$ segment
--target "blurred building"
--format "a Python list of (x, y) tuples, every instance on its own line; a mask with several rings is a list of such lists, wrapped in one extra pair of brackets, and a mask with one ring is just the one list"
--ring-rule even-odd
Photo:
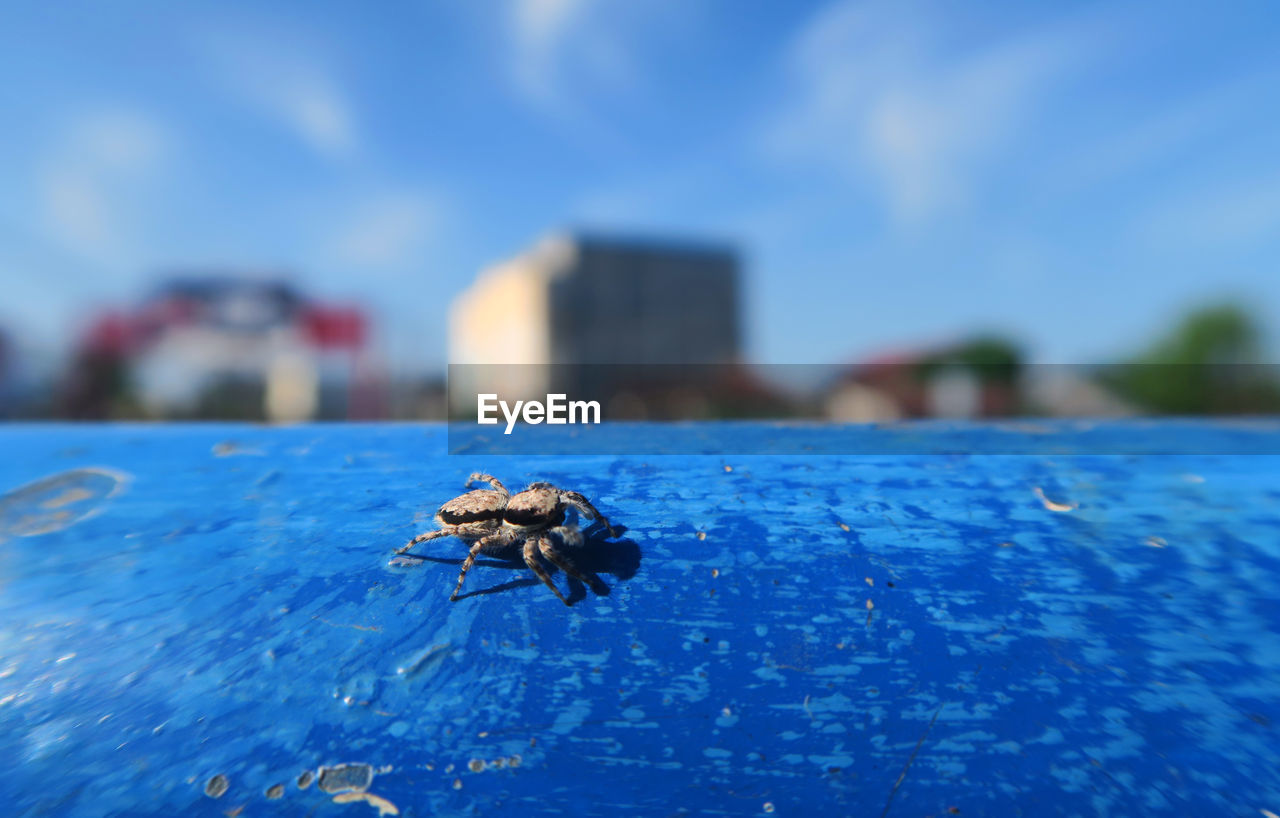
[(639, 241), (597, 236), (572, 235), (545, 239), (526, 253), (486, 270), (451, 305), (449, 324), (451, 406), (455, 412), (473, 413), (475, 392), (494, 392), (506, 400), (540, 398), (551, 392), (612, 402), (605, 415), (636, 417), (659, 415), (690, 417), (720, 413), (716, 391), (722, 385), (758, 400), (760, 385), (747, 382), (736, 366), (741, 359), (740, 270), (737, 254), (727, 247), (679, 242)]
[(172, 279), (132, 311), (102, 313), (96, 318), (76, 351), (66, 390), (66, 411), (75, 418), (123, 416), (262, 419), (284, 421), (352, 416), (362, 405), (359, 365), (368, 322), (356, 307), (322, 305), (306, 299), (285, 282), (216, 274)]
[(1010, 416), (1021, 411), (1020, 378), (1022, 373), (1021, 354), (1013, 344), (999, 339), (979, 338), (953, 345), (881, 355), (849, 367), (829, 387), (824, 401), (826, 418), (842, 422), (880, 422), (911, 418), (961, 419)]

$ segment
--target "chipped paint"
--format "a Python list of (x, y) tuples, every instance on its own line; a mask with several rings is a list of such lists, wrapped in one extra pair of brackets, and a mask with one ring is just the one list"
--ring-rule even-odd
[[(376, 792), (406, 814), (534, 815), (552, 805), (577, 815), (664, 814), (676, 792), (691, 813), (865, 814), (913, 815), (1014, 815), (1263, 814), (1280, 790), (1274, 679), (1279, 668), (1280, 468), (1274, 456), (1103, 457), (1062, 450), (1050, 456), (895, 456), (751, 457), (726, 478), (712, 456), (506, 458), (480, 464), (445, 456), (441, 427), (210, 427), (0, 430), (0, 486), (22, 486), (58, 470), (72, 445), (78, 461), (127, 464), (133, 477), (90, 522), (8, 539), (0, 548), (0, 752), (18, 769), (0, 786), (14, 814), (194, 814), (337, 811), (300, 770), (358, 758), (376, 768)], [(591, 540), (581, 552), (614, 588), (569, 609), (520, 581), (523, 571), (483, 557), (477, 597), (447, 602), (455, 568), (421, 560), (388, 572), (385, 561), (438, 494), (479, 466), (583, 487), (627, 532), (615, 541)], [(80, 512), (92, 504), (60, 487), (27, 504), (30, 513)], [(213, 458), (212, 446), (232, 438), (260, 456)], [(222, 772), (230, 790), (216, 805), (204, 801), (208, 777)], [(1036, 486), (1073, 513), (1050, 513), (1027, 487)], [(950, 433), (978, 452), (988, 430)], [(457, 564), (456, 547), (424, 550), (424, 556)], [(786, 434), (785, 430), (737, 424), (733, 434)], [(292, 779), (279, 803), (265, 795)]]
[(327, 793), (336, 793), (346, 791), (365, 791), (372, 784), (374, 773), (372, 766), (366, 763), (345, 763), (331, 766), (322, 766), (317, 772), (317, 787)]
[(53, 533), (95, 516), (105, 508), (107, 501), (121, 495), (129, 481), (129, 475), (116, 469), (95, 467), (74, 469), (48, 476), (15, 488), (0, 496), (0, 541), (7, 536), (31, 537)]

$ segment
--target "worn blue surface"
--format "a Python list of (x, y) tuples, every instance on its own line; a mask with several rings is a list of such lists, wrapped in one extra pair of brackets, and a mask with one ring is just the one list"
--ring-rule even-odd
[[(1280, 460), (1272, 456), (675, 456), (447, 457), (444, 427), (0, 427), (0, 801), (9, 815), (378, 815), (376, 810), (294, 784), (300, 771), (345, 761), (378, 769), (370, 790), (408, 815), (952, 815), (1242, 815), (1280, 809)], [(477, 468), (517, 483), (544, 478), (583, 492), (626, 531), (618, 542), (591, 541), (582, 556), (614, 589), (566, 608), (524, 569), (485, 559), (469, 575), (463, 601), (448, 602), (464, 546), (447, 539), (417, 548), (432, 559), (397, 568), (388, 559)], [(786, 435), (770, 426), (706, 426), (706, 435)], [(956, 427), (949, 430), (981, 450), (988, 429)], [(230, 785), (219, 800), (205, 796), (205, 781), (222, 773)], [(1216, 435), (1217, 427), (1182, 424), (1175, 433)]]

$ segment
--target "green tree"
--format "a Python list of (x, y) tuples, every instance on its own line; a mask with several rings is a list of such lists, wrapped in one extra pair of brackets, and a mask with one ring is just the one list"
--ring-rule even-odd
[(1280, 409), (1280, 392), (1272, 368), (1264, 364), (1262, 333), (1257, 323), (1247, 310), (1234, 304), (1223, 304), (1198, 309), (1185, 316), (1167, 335), (1127, 363), (1108, 371), (1105, 381), (1121, 396), (1149, 411), (1158, 414), (1228, 414), (1274, 412)]

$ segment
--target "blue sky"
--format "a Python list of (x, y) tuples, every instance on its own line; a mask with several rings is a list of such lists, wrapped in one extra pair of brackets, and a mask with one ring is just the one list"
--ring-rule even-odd
[(483, 266), (518, 252), (549, 231), (569, 226), (735, 242), (745, 254), (750, 358), (770, 362), (836, 362), (992, 328), (1022, 340), (1036, 360), (1091, 362), (1133, 351), (1189, 306), (1226, 297), (1247, 302), (1274, 333), (1280, 326), (1280, 16), (1274, 4), (834, 2), (512, 0), (407, 4), (106, 4), (94, 5), (8, 4), (0, 34), (0, 116), (6, 124), (0, 165), (0, 323), (38, 349), (54, 349), (95, 307), (135, 300), (168, 267), (286, 268), (317, 297), (364, 302), (380, 321), (380, 344), (397, 369), (436, 368), (444, 362), (446, 304)]

